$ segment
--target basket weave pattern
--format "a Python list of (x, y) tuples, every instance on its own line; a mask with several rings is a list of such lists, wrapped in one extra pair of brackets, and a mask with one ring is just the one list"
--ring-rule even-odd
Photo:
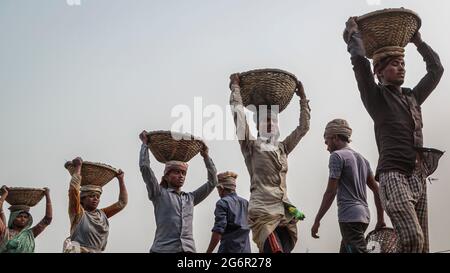
[(297, 78), (292, 74), (283, 70), (273, 69), (261, 69), (259, 70), (254, 70), (242, 73), (240, 73), (240, 81), (241, 93), (244, 106), (255, 105), (257, 108), (261, 105), (279, 105), (279, 112), (282, 112), (289, 104), (297, 87)]
[(187, 134), (183, 134), (175, 133), (168, 131), (156, 131), (148, 133), (149, 144), (149, 148), (153, 155), (159, 162), (164, 163), (174, 160), (178, 161), (187, 162), (200, 152), (204, 144), (201, 140), (196, 139), (192, 136)]
[[(366, 238), (366, 241), (368, 245), (368, 248), (372, 247), (371, 246), (376, 244), (380, 246), (379, 252), (382, 253), (397, 253), (398, 251), (398, 247), (399, 241), (398, 237), (395, 232), (394, 229), (390, 228), (382, 228), (382, 229), (375, 231), (375, 230), (369, 233)], [(369, 249), (369, 251), (370, 253), (371, 249)]]
[(6, 200), (10, 205), (15, 206), (22, 205), (30, 207), (37, 205), (44, 196), (44, 190), (42, 189), (32, 188), (12, 187), (8, 189), (8, 195), (6, 199)]
[(402, 8), (398, 9), (386, 9), (377, 11), (358, 17), (357, 22), (362, 34), (367, 57), (372, 59), (375, 52), (385, 47), (393, 47), (391, 46), (405, 47), (411, 40), (414, 35), (419, 29), (421, 25), (421, 19), (417, 14), (410, 10)]
[[(81, 186), (88, 185), (94, 185), (102, 187), (109, 182), (119, 174), (118, 170), (108, 165), (102, 163), (98, 163), (83, 161), (81, 172), (82, 179)], [(69, 162), (66, 167), (71, 175), (74, 173), (75, 169), (74, 165)]]

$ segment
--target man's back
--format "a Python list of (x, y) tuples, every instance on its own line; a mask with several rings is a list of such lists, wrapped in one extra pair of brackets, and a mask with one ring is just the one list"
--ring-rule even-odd
[(221, 243), (219, 249), (219, 253), (251, 253), (250, 247), (249, 234), (250, 230), (248, 224), (248, 201), (245, 199), (240, 197), (235, 193), (231, 193), (219, 200), (216, 204), (216, 209), (215, 214), (216, 218), (213, 230), (222, 234)]
[(367, 201), (366, 185), (368, 177), (372, 175), (369, 163), (363, 156), (349, 148), (344, 148), (333, 152), (330, 156), (330, 161), (329, 166), (331, 179), (338, 179), (338, 190), (337, 197), (339, 222), (354, 222), (369, 223), (370, 217)]

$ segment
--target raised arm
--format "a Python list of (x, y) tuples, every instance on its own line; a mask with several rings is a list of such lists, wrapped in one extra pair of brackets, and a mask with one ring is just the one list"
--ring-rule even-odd
[(46, 202), (46, 212), (44, 218), (36, 225), (32, 228), (32, 230), (34, 237), (36, 237), (45, 230), (46, 227), (51, 224), (52, 218), (52, 205), (50, 196), (50, 192), (49, 188), (44, 188), (45, 192)]
[(250, 140), (255, 140), (255, 138), (251, 135), (245, 113), (239, 83), (240, 83), (238, 74), (232, 74), (230, 77), (230, 87), (231, 91), (230, 100), (230, 104), (234, 122), (236, 127), (236, 134), (242, 149), (248, 146)]
[(362, 101), (366, 109), (372, 117), (375, 110), (376, 104), (375, 102), (380, 94), (380, 90), (377, 84), (376, 84), (369, 60), (365, 56), (365, 51), (361, 35), (357, 24), (354, 17), (351, 17), (346, 24), (344, 39), (348, 46), (348, 51), (351, 55), (351, 59), (355, 76)]
[(151, 168), (150, 169), (150, 164), (147, 132), (143, 131), (139, 136), (142, 142), (140, 153), (139, 164), (141, 173), (148, 192), (148, 199), (153, 200), (160, 195), (160, 186)]
[(0, 238), (3, 238), (3, 235), (5, 231), (7, 223), (6, 220), (3, 209), (3, 204), (5, 200), (8, 195), (8, 189), (5, 185), (1, 187), (0, 192)]
[(124, 209), (127, 204), (128, 200), (128, 196), (127, 191), (124, 180), (124, 172), (121, 170), (119, 170), (119, 174), (117, 176), (118, 181), (119, 185), (119, 191), (120, 189), (119, 197), (118, 201), (110, 206), (107, 207), (102, 209), (108, 218), (112, 217), (113, 216), (119, 212)]
[(202, 157), (204, 158), (204, 162), (207, 170), (207, 175), (208, 179), (206, 183), (201, 186), (196, 190), (192, 193), (194, 197), (194, 206), (198, 204), (204, 200), (214, 189), (217, 185), (218, 183), (217, 175), (217, 171), (215, 166), (212, 160), (209, 156), (209, 150), (205, 143), (201, 152), (200, 152)]
[(415, 44), (419, 53), (421, 54), (426, 64), (427, 73), (421, 80), (413, 90), (413, 92), (416, 97), (418, 104), (421, 105), (428, 97), (436, 87), (440, 81), (443, 74), (444, 70), (439, 57), (437, 53), (433, 51), (433, 49), (422, 40), (420, 32), (417, 32), (410, 42)]
[(80, 202), (80, 195), (81, 179), (82, 179), (81, 175), (82, 159), (78, 157), (71, 162), (75, 165), (75, 170), (72, 176), (69, 188), (69, 203), (68, 212), (72, 227), (74, 223), (76, 223), (79, 218), (82, 214), (82, 208)]
[(311, 110), (309, 106), (309, 102), (306, 97), (302, 83), (299, 81), (297, 84), (297, 89), (296, 93), (300, 98), (300, 113), (299, 124), (296, 128), (283, 142), (285, 148), (286, 154), (292, 153), (292, 151), (303, 137), (309, 131), (310, 125), (310, 112)]

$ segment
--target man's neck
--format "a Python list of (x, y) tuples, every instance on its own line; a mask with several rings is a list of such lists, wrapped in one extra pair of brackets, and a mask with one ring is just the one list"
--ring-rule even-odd
[(344, 149), (349, 148), (349, 145), (346, 143), (341, 145), (338, 147), (338, 150), (340, 150)]
[(401, 93), (402, 89), (403, 88), (399, 85), (397, 85), (392, 83), (386, 82), (388, 83), (383, 83), (384, 86), (387, 86), (400, 93)]
[(181, 193), (181, 187), (173, 187), (169, 185), (169, 188), (173, 190), (177, 193), (179, 193), (177, 194)]

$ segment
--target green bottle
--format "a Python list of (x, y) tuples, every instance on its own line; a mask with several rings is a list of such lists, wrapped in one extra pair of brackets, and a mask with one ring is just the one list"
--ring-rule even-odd
[(305, 214), (298, 210), (295, 206), (285, 203), (290, 214), (292, 214), (296, 220), (300, 220), (301, 221), (305, 219)]

